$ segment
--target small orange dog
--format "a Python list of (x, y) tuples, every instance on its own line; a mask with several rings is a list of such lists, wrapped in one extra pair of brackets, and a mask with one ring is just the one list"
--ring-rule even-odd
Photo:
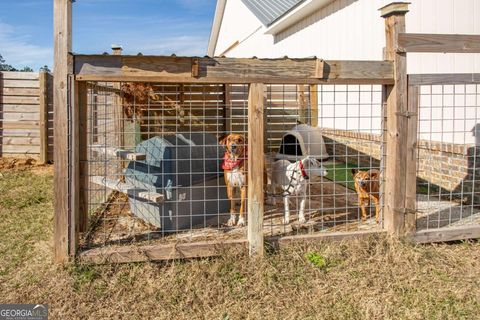
[(359, 204), (361, 208), (362, 216), (362, 221), (366, 221), (367, 215), (365, 206), (370, 204), (370, 200), (372, 200), (375, 206), (376, 222), (379, 223), (379, 186), (380, 188), (379, 180), (380, 174), (379, 170), (373, 169), (366, 171), (361, 171), (357, 169), (352, 169), (352, 174), (354, 179), (355, 187), (358, 197)]
[[(227, 189), (227, 195), (230, 200), (230, 217), (227, 223), (230, 226), (244, 226), (245, 224), (244, 216), (245, 208), (245, 203), (247, 195), (247, 176), (246, 172), (247, 166), (247, 140), (244, 135), (231, 133), (220, 139), (220, 144), (225, 146), (226, 150), (223, 160), (222, 167), (224, 171), (224, 176)], [(240, 206), (238, 222), (236, 224), (236, 202), (234, 196), (234, 194), (237, 187), (240, 191)]]

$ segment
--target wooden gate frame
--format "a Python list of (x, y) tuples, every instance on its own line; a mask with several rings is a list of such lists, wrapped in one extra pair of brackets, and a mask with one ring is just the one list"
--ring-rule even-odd
[[(72, 0), (54, 0), (54, 94), (55, 232), (54, 236), (55, 258), (56, 262), (65, 262), (78, 256), (78, 235), (87, 225), (85, 189), (88, 181), (81, 179), (81, 173), (86, 172), (85, 154), (87, 130), (85, 126), (86, 86), (87, 81), (111, 81), (181, 83), (194, 83), (249, 84), (248, 117), (250, 159), (263, 159), (264, 141), (264, 84), (288, 84), (309, 85), (313, 89), (320, 84), (379, 84), (384, 86), (384, 106), (387, 110), (386, 169), (384, 222), (387, 231), (396, 236), (404, 235), (406, 220), (411, 221), (412, 189), (406, 189), (407, 182), (415, 178), (416, 157), (410, 156), (414, 153), (416, 134), (408, 136), (414, 117), (407, 100), (406, 44), (411, 39), (405, 33), (405, 15), (408, 10), (408, 3), (396, 2), (382, 8), (381, 13), (385, 19), (387, 44), (385, 61), (324, 61), (316, 58), (302, 59), (239, 59), (231, 58), (94, 55), (75, 55), (71, 53), (72, 44), (71, 31)], [(264, 255), (263, 216), (263, 167), (257, 163), (249, 162), (248, 240), (196, 243), (177, 245), (151, 245), (132, 248), (128, 247), (94, 249), (81, 253), (80, 257), (93, 262), (123, 262), (198, 257), (217, 255), (223, 247), (248, 247), (252, 256), (260, 257)], [(341, 239), (369, 235), (373, 232), (356, 232), (284, 237), (270, 240), (278, 244), (291, 242), (324, 239)]]

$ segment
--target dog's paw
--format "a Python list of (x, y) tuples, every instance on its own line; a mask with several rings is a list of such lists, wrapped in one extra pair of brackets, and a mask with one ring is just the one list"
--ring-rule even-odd
[(231, 215), (228, 221), (227, 220), (227, 225), (231, 227), (234, 226), (235, 226), (235, 222), (236, 220), (235, 215)]
[(244, 218), (242, 217), (240, 217), (237, 223), (238, 228), (239, 227), (243, 227), (245, 224)]
[(289, 217), (285, 217), (282, 219), (282, 223), (285, 224), (289, 224), (290, 222)]
[(299, 223), (303, 223), (301, 224), (306, 223), (306, 218), (304, 216), (300, 216), (299, 219)]

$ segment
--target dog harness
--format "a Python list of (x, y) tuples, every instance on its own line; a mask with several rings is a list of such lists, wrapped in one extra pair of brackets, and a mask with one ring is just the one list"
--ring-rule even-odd
[[(291, 176), (290, 176), (289, 180), (289, 184), (288, 186), (283, 193), (282, 196), (289, 196), (293, 193), (292, 192), (298, 184), (297, 182), (297, 178), (295, 178), (295, 172), (298, 170), (292, 170)], [(303, 178), (306, 180), (310, 179), (309, 178), (308, 174), (306, 172), (302, 160), (301, 162), (300, 160), (299, 165), (301, 176)]]

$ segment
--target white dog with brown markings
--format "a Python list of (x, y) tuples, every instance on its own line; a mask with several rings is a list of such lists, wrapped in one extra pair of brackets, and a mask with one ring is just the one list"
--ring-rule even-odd
[[(271, 179), (273, 193), (278, 189), (282, 189), (282, 195), (284, 202), (284, 216), (283, 223), (287, 225), (290, 221), (290, 214), (289, 201), (292, 196), (297, 196), (300, 198), (299, 219), (299, 223), (305, 223), (305, 209), (307, 190), (311, 174), (312, 175), (322, 177), (327, 175), (327, 170), (323, 168), (319, 161), (311, 157), (308, 156), (301, 160), (293, 163), (286, 160), (278, 160), (273, 163)], [(275, 205), (275, 196), (272, 199), (272, 204)]]

